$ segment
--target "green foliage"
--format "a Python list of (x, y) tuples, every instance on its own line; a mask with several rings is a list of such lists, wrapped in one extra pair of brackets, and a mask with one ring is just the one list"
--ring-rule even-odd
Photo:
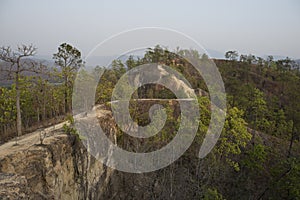
[(70, 125), (64, 124), (63, 127), (64, 132), (69, 135), (72, 134), (73, 135), (77, 135), (78, 134), (76, 129)]
[(233, 92), (237, 94), (237, 97), (229, 96), (228, 100), (231, 105), (235, 105), (245, 110), (245, 118), (249, 123), (250, 127), (257, 130), (286, 139), (292, 131), (293, 122), (286, 118), (286, 114), (283, 109), (278, 106), (278, 99), (272, 98), (267, 102), (265, 95), (262, 91), (252, 85), (243, 85), (245, 86), (238, 87), (236, 91)]
[(259, 170), (263, 170), (267, 155), (266, 147), (264, 145), (260, 144), (256, 144), (250, 149), (245, 152), (245, 159), (242, 160), (241, 163), (244, 166), (250, 169), (251, 170), (257, 171)]
[(0, 122), (2, 125), (9, 124), (14, 122), (16, 117), (15, 96), (15, 88), (12, 89), (4, 88), (1, 87), (0, 90)]
[(232, 160), (230, 156), (234, 155), (238, 155), (241, 153), (241, 149), (244, 148), (251, 139), (251, 135), (247, 130), (246, 124), (247, 126), (247, 124), (243, 118), (243, 111), (235, 107), (233, 107), (228, 110), (227, 118), (226, 119), (221, 137), (220, 137), (217, 148), (216, 148), (218, 153), (221, 157), (225, 157), (226, 162), (231, 166), (237, 171), (239, 171), (240, 170), (239, 165), (236, 161)]
[(126, 65), (128, 69), (129, 70), (130, 70), (139, 65), (139, 60), (135, 60), (133, 56), (129, 56), (129, 57), (126, 61)]
[[(214, 60), (219, 68), (225, 83), (228, 100), (228, 110), (224, 128), (217, 144), (209, 156), (205, 159), (207, 170), (203, 174), (207, 175), (199, 181), (207, 188), (204, 192), (204, 199), (223, 199), (222, 195), (231, 199), (237, 198), (243, 190), (247, 193), (243, 198), (252, 199), (257, 198), (253, 193), (266, 190), (262, 198), (285, 199), (299, 199), (300, 186), (299, 181), (300, 174), (299, 149), (300, 111), (300, 92), (298, 88), (300, 84), (300, 72), (294, 62), (288, 58), (276, 61), (271, 57), (265, 60), (253, 55), (240, 55), (240, 61), (237, 61), (238, 52), (231, 51), (225, 56), (230, 60)], [(68, 44), (62, 43), (54, 57), (55, 62), (59, 65), (61, 69), (54, 69), (51, 75), (55, 83), (48, 81), (42, 77), (19, 77), (22, 123), (26, 127), (30, 127), (66, 113), (65, 107), (71, 105), (72, 89), (75, 74), (82, 63), (80, 51)], [(97, 88), (96, 103), (109, 105), (113, 89), (121, 76), (129, 70), (142, 64), (157, 62), (163, 65), (168, 65), (182, 74), (189, 82), (194, 89), (200, 89), (207, 91), (204, 81), (191, 64), (184, 60), (181, 56), (192, 58), (197, 62), (209, 66), (209, 59), (207, 55), (200, 55), (196, 50), (183, 50), (177, 49), (177, 55), (157, 45), (152, 49), (148, 49), (143, 58), (135, 59), (132, 55), (124, 64), (119, 60), (113, 61), (111, 67), (106, 69)], [(0, 87), (0, 127), (3, 134), (15, 128), (16, 112), (16, 85), (14, 84), (9, 88)], [(164, 128), (158, 135), (150, 138), (150, 142), (164, 146), (173, 138), (180, 123), (179, 111), (174, 111), (174, 107), (165, 106), (168, 118)], [(206, 133), (210, 120), (210, 98), (202, 96), (198, 98), (200, 114), (199, 128), (197, 134), (197, 141), (200, 145)], [(151, 84), (140, 87), (131, 98), (174, 98), (174, 94), (166, 88)], [(131, 107), (130, 113), (135, 121), (141, 125), (147, 125), (150, 121), (148, 112), (138, 113), (138, 103)], [(75, 128), (73, 116), (68, 116), (68, 124), (63, 127), (65, 133), (76, 136), (78, 140), (84, 139)], [(249, 144), (252, 136), (247, 130), (247, 126), (260, 132), (253, 137), (254, 144)], [(82, 78), (90, 80), (91, 76), (86, 70), (80, 71)], [(80, 85), (79, 92), (92, 89), (87, 85)], [(118, 141), (126, 137), (119, 131)], [(129, 90), (124, 86), (121, 92), (125, 92)], [(257, 137), (264, 141), (257, 144)], [(155, 126), (151, 132), (156, 132)], [(287, 156), (288, 150), (292, 151)], [(206, 169), (201, 165), (201, 170)], [(98, 68), (99, 71), (105, 68)], [(228, 183), (229, 187), (223, 183)]]
[(197, 135), (200, 140), (198, 140), (196, 141), (202, 143), (203, 135), (205, 135), (208, 129), (208, 126), (210, 122), (210, 113), (211, 115), (210, 106), (210, 101), (208, 97), (202, 96), (204, 97), (198, 97), (198, 102), (200, 114), (199, 128), (198, 129)]
[[(53, 55), (53, 58), (58, 65), (65, 68), (71, 68), (75, 67), (77, 68), (82, 64), (81, 53), (80, 51), (71, 45), (66, 43), (62, 43), (58, 48), (58, 52)], [(68, 69), (64, 69), (62, 70), (67, 70)], [(66, 73), (66, 71), (65, 72), (62, 73)]]
[[(271, 191), (267, 191), (270, 198), (278, 199), (299, 199), (300, 197), (300, 185), (299, 181), (300, 173), (300, 159), (298, 158), (290, 158), (280, 162), (281, 163), (274, 168), (273, 167), (272, 173), (273, 177), (272, 181), (269, 186), (270, 190)], [(271, 192), (274, 191), (276, 192)]]
[(53, 55), (53, 60), (54, 58), (56, 64), (60, 67), (60, 71), (56, 70), (54, 74), (59, 77), (60, 77), (60, 81), (62, 80), (64, 84), (64, 91), (65, 113), (69, 112), (71, 108), (71, 104), (72, 92), (74, 81), (76, 73), (80, 67), (81, 65), (82, 67), (83, 62), (81, 58), (81, 52), (76, 48), (66, 43), (62, 43), (58, 48), (58, 52), (54, 54)]
[(86, 138), (79, 133), (75, 127), (75, 126), (74, 122), (75, 123), (74, 119), (72, 115), (67, 115), (67, 120), (68, 124), (64, 124), (63, 127), (64, 132), (69, 135), (73, 135), (78, 139), (76, 140), (82, 141), (80, 140), (85, 140)]
[(219, 193), (217, 189), (213, 189), (209, 188), (205, 190), (203, 200), (225, 200), (221, 194)]
[(111, 66), (111, 68), (115, 75), (117, 80), (120, 79), (120, 78), (126, 71), (125, 67), (121, 60), (113, 60)]

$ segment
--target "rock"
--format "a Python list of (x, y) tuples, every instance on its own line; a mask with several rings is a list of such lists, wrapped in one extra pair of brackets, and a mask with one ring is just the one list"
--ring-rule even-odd
[(101, 194), (101, 189), (99, 186), (104, 186), (103, 174), (110, 175), (106, 171), (110, 171), (103, 164), (96, 160), (86, 152), (85, 147), (74, 136), (70, 136), (63, 134), (57, 134), (44, 139), (44, 145), (30, 145), (24, 149), (23, 145), (16, 146), (15, 149), (11, 148), (7, 153), (0, 152), (0, 199), (62, 199), (66, 200), (83, 199), (97, 199)]

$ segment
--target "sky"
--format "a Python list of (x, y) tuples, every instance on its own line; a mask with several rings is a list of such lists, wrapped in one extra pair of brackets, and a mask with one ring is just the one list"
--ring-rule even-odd
[[(288, 56), (295, 59), (300, 59), (300, 0), (294, 0), (215, 0), (197, 1), (188, 0), (184, 1), (174, 0), (153, 0), (149, 1), (143, 0), (97, 1), (87, 0), (83, 1), (73, 0), (60, 1), (56, 0), (28, 0), (24, 1), (10, 0), (0, 0), (0, 46), (10, 46), (14, 48), (19, 44), (34, 44), (38, 49), (38, 55), (49, 56), (56, 52), (59, 45), (64, 42), (70, 43), (87, 55), (97, 44), (113, 35), (123, 31), (141, 27), (159, 27), (172, 29), (183, 33), (193, 38), (205, 48), (214, 50), (223, 53), (229, 50), (236, 50), (241, 53), (260, 55), (277, 55)], [(111, 54), (108, 49), (107, 55)]]

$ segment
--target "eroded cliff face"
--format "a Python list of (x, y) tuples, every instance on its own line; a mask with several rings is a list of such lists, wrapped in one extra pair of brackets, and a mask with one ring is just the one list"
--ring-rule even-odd
[(39, 145), (39, 133), (35, 133), (25, 137), (19, 141), (19, 145), (13, 146), (14, 142), (7, 143), (1, 147), (0, 160), (0, 199), (90, 199), (99, 199), (103, 193), (109, 181), (109, 177), (113, 170), (103, 165), (88, 154), (83, 146), (74, 136), (63, 134), (61, 129), (53, 133), (53, 135), (46, 138), (43, 145)]
[[(197, 166), (197, 157), (194, 155), (195, 161), (190, 161), (190, 157), (185, 155), (171, 165), (163, 169), (153, 172), (141, 174), (134, 174), (122, 172), (109, 168), (104, 165), (89, 154), (86, 149), (74, 135), (68, 135), (64, 133), (62, 128), (48, 133), (41, 146), (39, 131), (22, 137), (15, 147), (13, 140), (0, 146), (0, 199), (78, 199), (199, 199), (200, 193), (196, 172)], [(110, 112), (108, 111), (98, 117), (99, 121), (107, 135), (112, 141), (116, 140), (116, 128)], [(195, 148), (192, 148), (186, 155), (192, 154), (196, 155)], [(133, 141), (128, 140), (128, 145), (134, 147)]]

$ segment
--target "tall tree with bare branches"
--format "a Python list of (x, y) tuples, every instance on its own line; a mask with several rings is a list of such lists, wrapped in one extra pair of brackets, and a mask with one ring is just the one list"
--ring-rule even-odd
[(16, 88), (16, 108), (17, 112), (16, 121), (17, 137), (18, 137), (23, 134), (22, 133), (21, 106), (20, 108), (20, 83), (21, 79), (25, 72), (38, 72), (38, 68), (41, 67), (36, 65), (36, 62), (24, 59), (29, 58), (35, 55), (36, 53), (36, 49), (37, 49), (34, 45), (30, 44), (32, 45), (20, 45), (16, 50), (12, 50), (9, 46), (7, 47), (4, 46), (0, 47), (0, 60), (1, 60), (7, 63), (9, 65), (1, 65), (0, 68), (0, 72), (4, 74), (5, 74), (5, 78), (8, 80), (13, 80), (14, 83)]

